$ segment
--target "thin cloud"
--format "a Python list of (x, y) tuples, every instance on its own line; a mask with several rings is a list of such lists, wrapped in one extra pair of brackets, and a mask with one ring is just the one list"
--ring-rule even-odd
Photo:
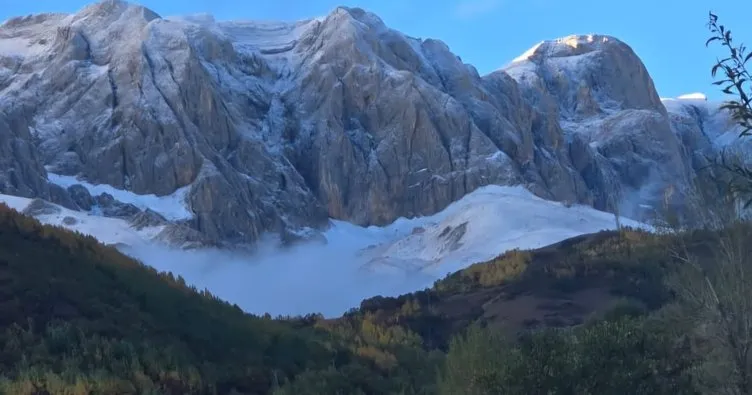
[(455, 16), (461, 19), (473, 19), (486, 13), (494, 11), (502, 5), (502, 0), (461, 0), (455, 8)]

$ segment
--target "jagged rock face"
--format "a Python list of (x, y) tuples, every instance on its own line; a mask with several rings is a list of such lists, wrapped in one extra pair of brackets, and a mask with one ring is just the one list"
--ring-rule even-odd
[(610, 36), (572, 36), (539, 44), (518, 58), (504, 70), (518, 82), (526, 97), (542, 112), (556, 114), (563, 134), (570, 143), (570, 156), (589, 187), (597, 195), (596, 208), (618, 209), (625, 215), (640, 217), (640, 207), (659, 207), (668, 199), (674, 204), (681, 204), (694, 176), (694, 168), (681, 139), (673, 130), (667, 111), (657, 94), (653, 82), (643, 64), (629, 46)]
[(18, 196), (29, 197), (39, 196), (44, 197), (49, 197), (49, 189), (47, 185), (46, 174), (43, 166), (37, 157), (35, 148), (31, 142), (31, 137), (28, 133), (28, 128), (25, 123), (14, 115), (9, 116), (0, 111), (0, 170), (0, 191)]
[(521, 97), (513, 79), (485, 82), (473, 68), (462, 63), (444, 44), (434, 40), (418, 41), (386, 28), (378, 18), (361, 10), (339, 8), (322, 21), (315, 23), (296, 48), (304, 54), (296, 69), (302, 71), (288, 97), (302, 104), (300, 126), (288, 141), (294, 148), (294, 162), (331, 215), (362, 224), (387, 223), (402, 215), (412, 216), (433, 213), (479, 186), (495, 183), (507, 184), (525, 182), (542, 195), (587, 202), (590, 197), (583, 181), (571, 168), (561, 136), (544, 115), (534, 111)]
[[(1, 37), (24, 49), (23, 53), (1, 59), (14, 59), (19, 65), (3, 84), (3, 107), (12, 101), (20, 102), (30, 109), (22, 119), (7, 128), (11, 134), (0, 133), (0, 139), (20, 136), (4, 145), (13, 154), (2, 158), (19, 158), (12, 164), (1, 166), (9, 178), (9, 185), (1, 191), (29, 196), (45, 195), (45, 172), (40, 162), (56, 173), (78, 175), (95, 184), (107, 184), (139, 194), (167, 195), (179, 188), (191, 185), (189, 203), (194, 215), (193, 226), (215, 240), (253, 241), (262, 231), (320, 223), (327, 216), (294, 169), (280, 155), (269, 152), (247, 132), (250, 127), (236, 120), (217, 86), (221, 82), (212, 77), (197, 50), (207, 51), (210, 56), (226, 56), (217, 60), (243, 66), (229, 44), (204, 31), (198, 40), (189, 36), (194, 32), (180, 24), (163, 20), (149, 10), (120, 1), (105, 1), (88, 7), (75, 15), (45, 15), (29, 19), (13, 19), (1, 28)], [(282, 179), (287, 188), (278, 188)]]
[[(289, 23), (217, 22), (207, 16), (165, 20), (147, 9), (116, 0), (107, 0), (90, 6), (73, 15), (48, 14), (10, 20), (0, 27), (0, 192), (53, 199), (64, 205), (89, 211), (99, 200), (72, 186), (66, 190), (46, 182), (47, 172), (79, 176), (93, 184), (107, 184), (139, 194), (169, 195), (182, 188), (190, 189), (185, 202), (192, 214), (191, 220), (178, 221), (174, 232), (205, 243), (221, 241), (251, 242), (268, 230), (296, 236), (300, 227), (322, 225), (328, 216), (364, 225), (388, 223), (399, 217), (431, 214), (482, 185), (523, 183), (540, 196), (613, 209), (624, 195), (691, 178), (692, 166), (686, 143), (673, 128), (644, 66), (628, 46), (612, 38), (579, 36), (539, 45), (506, 69), (481, 78), (473, 67), (462, 63), (441, 41), (412, 39), (386, 27), (378, 17), (359, 9), (339, 8), (323, 19)], [(656, 198), (653, 190), (631, 204)]]

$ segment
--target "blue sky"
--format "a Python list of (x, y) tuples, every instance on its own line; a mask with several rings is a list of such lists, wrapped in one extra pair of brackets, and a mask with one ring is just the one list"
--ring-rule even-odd
[[(752, 46), (752, 25), (748, 24), (752, 11), (752, 0), (713, 1), (709, 0), (568, 0), (274, 0), (142, 0), (136, 1), (164, 16), (194, 13), (212, 13), (219, 19), (259, 19), (292, 20), (325, 15), (338, 5), (356, 6), (375, 12), (390, 26), (415, 37), (441, 39), (466, 62), (475, 65), (482, 74), (497, 69), (539, 41), (574, 34), (600, 33), (612, 35), (628, 43), (644, 61), (656, 84), (660, 95), (668, 97), (690, 92), (704, 92), (711, 98), (722, 98), (710, 77), (709, 70), (720, 50), (705, 48), (707, 12), (711, 9), (720, 15), (721, 22), (729, 26), (738, 38)], [(83, 0), (0, 0), (0, 21), (15, 16), (47, 11), (74, 12), (90, 2)]]

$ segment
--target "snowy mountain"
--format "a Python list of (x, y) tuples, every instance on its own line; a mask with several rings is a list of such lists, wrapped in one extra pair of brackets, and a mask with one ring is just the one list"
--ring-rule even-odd
[[(502, 69), (482, 77), (438, 40), (412, 38), (386, 27), (378, 17), (363, 10), (339, 7), (324, 18), (293, 22), (217, 21), (207, 15), (163, 18), (148, 9), (119, 0), (105, 0), (73, 14), (45, 14), (9, 19), (0, 28), (0, 200), (43, 221), (86, 233), (160, 269), (171, 270), (252, 312), (295, 313), (323, 311), (334, 316), (373, 294), (397, 294), (424, 287), (445, 274), (513, 248), (532, 248), (615, 226), (613, 211), (630, 218), (620, 222), (640, 227), (665, 201), (680, 209), (687, 204), (686, 193), (708, 157), (730, 147), (749, 154), (748, 142), (733, 145), (737, 131), (727, 114), (698, 94), (661, 100), (644, 65), (628, 45), (609, 35), (572, 36), (540, 43)], [(300, 294), (285, 300), (267, 297), (275, 288), (300, 289)], [(223, 247), (255, 246), (255, 252)], [(278, 251), (279, 240), (293, 247)], [(312, 285), (310, 278), (329, 279)]]
[(0, 193), (45, 199), (73, 210), (151, 224), (162, 228), (158, 238), (180, 245), (244, 245), (276, 232), (288, 244), (326, 230), (330, 218), (364, 226), (389, 224), (398, 218), (433, 215), (474, 190), (487, 185), (522, 185), (541, 198), (578, 203), (644, 220), (672, 189), (671, 203), (680, 208), (705, 154), (718, 148), (710, 139), (727, 134), (725, 115), (711, 110), (688, 113), (685, 106), (662, 103), (643, 64), (627, 44), (607, 35), (572, 36), (538, 44), (503, 69), (482, 77), (438, 40), (412, 38), (389, 28), (375, 15), (360, 9), (339, 7), (325, 17), (297, 22), (215, 21), (210, 15), (164, 18), (148, 9), (119, 0), (104, 0), (73, 14), (43, 14), (10, 19), (0, 26)]
[[(640, 59), (624, 44), (613, 38), (576, 37), (540, 44), (502, 71), (481, 77), (439, 41), (413, 39), (386, 27), (378, 17), (362, 10), (339, 7), (325, 18), (292, 23), (218, 22), (207, 16), (164, 18), (147, 9), (121, 1), (106, 0), (71, 15), (46, 14), (10, 19), (0, 29), (0, 193), (47, 199), (73, 209), (125, 217), (134, 214), (131, 196), (154, 196), (150, 202), (180, 199), (185, 207), (177, 216), (152, 208), (154, 220), (165, 223), (165, 238), (204, 244), (254, 242), (266, 232), (279, 232), (286, 241), (294, 241), (306, 227), (322, 229), (329, 217), (364, 225), (384, 225), (399, 217), (433, 214), (482, 185), (523, 185), (545, 198), (590, 204), (602, 210), (651, 203), (664, 181), (686, 182), (693, 171)], [(91, 195), (93, 185), (108, 185), (121, 191), (104, 200), (120, 208), (104, 211)], [(633, 130), (639, 144), (625, 143), (627, 133), (613, 130)]]

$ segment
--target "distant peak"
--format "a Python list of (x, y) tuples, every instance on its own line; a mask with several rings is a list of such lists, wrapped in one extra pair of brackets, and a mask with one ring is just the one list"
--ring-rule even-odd
[(357, 7), (339, 6), (334, 9), (333, 14), (340, 13), (344, 13), (354, 16), (352, 17), (356, 17), (364, 15), (367, 13), (364, 9)]
[(677, 99), (682, 100), (703, 100), (707, 101), (707, 96), (702, 93), (696, 92), (694, 93), (684, 94), (677, 97)]
[(93, 15), (107, 17), (119, 16), (125, 13), (128, 13), (134, 16), (137, 15), (141, 16), (147, 23), (155, 19), (161, 19), (161, 16), (155, 12), (143, 6), (135, 4), (122, 0), (102, 0), (86, 7), (78, 13), (81, 15), (85, 15), (89, 16)]
[(381, 27), (385, 26), (383, 20), (375, 14), (358, 7), (337, 6), (326, 19), (337, 19), (344, 16), (345, 18), (355, 20), (371, 27)]

